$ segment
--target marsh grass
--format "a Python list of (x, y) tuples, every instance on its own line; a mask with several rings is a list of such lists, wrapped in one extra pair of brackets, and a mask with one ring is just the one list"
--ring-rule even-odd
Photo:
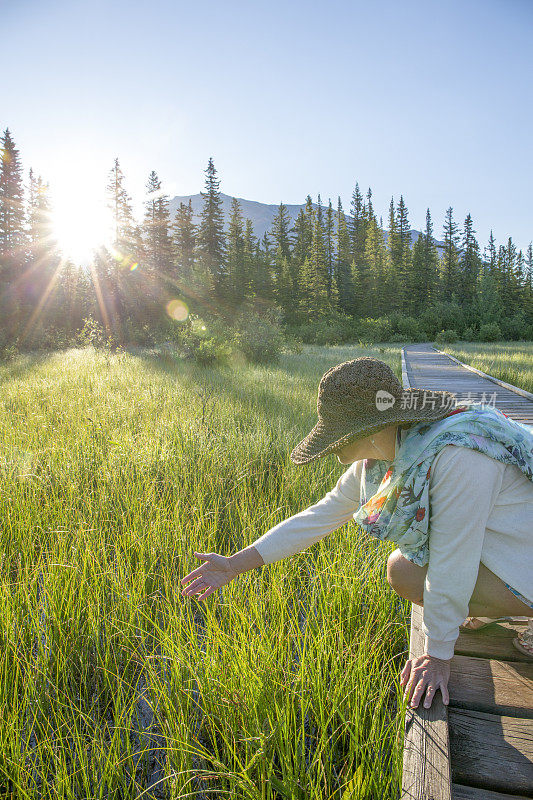
[(453, 345), (449, 344), (437, 345), (437, 349), (450, 354), (462, 362), (513, 385), (533, 393), (533, 342), (516, 342), (480, 343), (460, 342)]
[(37, 358), (28, 354), (0, 368), (0, 601), (2, 725), (0, 729), (0, 792), (23, 798), (231, 797), (264, 800), (274, 798), (359, 800), (398, 797), (401, 771), (403, 701), (398, 677), (406, 655), (408, 606), (385, 583), (385, 563), (391, 546), (377, 545), (352, 524), (339, 529), (303, 553), (243, 575), (204, 601), (182, 597), (179, 579), (200, 563), (192, 550), (231, 554), (283, 519), (319, 500), (346, 468), (330, 457), (300, 468), (290, 463), (289, 452), (316, 421), (316, 391), (321, 374), (338, 362), (368, 353), (388, 362), (400, 378), (399, 346), (376, 348), (305, 346), (301, 354), (285, 354), (276, 368), (235, 365), (217, 369), (200, 368), (158, 349), (110, 355), (85, 347)]

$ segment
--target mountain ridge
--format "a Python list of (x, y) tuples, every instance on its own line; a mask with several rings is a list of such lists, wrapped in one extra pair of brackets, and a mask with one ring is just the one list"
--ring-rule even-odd
[[(255, 236), (261, 240), (270, 229), (275, 216), (279, 209), (279, 205), (262, 203), (258, 201), (236, 197), (241, 207), (244, 219), (249, 218), (252, 222)], [(186, 206), (190, 199), (193, 212), (193, 219), (195, 223), (199, 223), (203, 201), (201, 192), (193, 195), (175, 196), (169, 201), (170, 212), (173, 219), (182, 201)], [(227, 230), (230, 212), (231, 201), (234, 197), (220, 192), (224, 221), (225, 230)], [(298, 204), (284, 204), (293, 225), (301, 209), (305, 208), (306, 203)], [(415, 229), (410, 229), (411, 247), (422, 233)], [(434, 239), (435, 244), (440, 251), (444, 246), (444, 242)], [(388, 240), (388, 231), (383, 229), (386, 243)], [(313, 203), (313, 208), (318, 208), (318, 204)], [(345, 213), (346, 220), (350, 216)], [(324, 211), (326, 207), (322, 205)]]

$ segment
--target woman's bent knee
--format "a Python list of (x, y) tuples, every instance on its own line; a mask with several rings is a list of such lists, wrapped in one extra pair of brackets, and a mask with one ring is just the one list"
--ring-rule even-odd
[(387, 581), (393, 590), (402, 597), (418, 604), (422, 604), (424, 581), (427, 567), (421, 567), (414, 564), (403, 556), (398, 548), (389, 557), (387, 563)]

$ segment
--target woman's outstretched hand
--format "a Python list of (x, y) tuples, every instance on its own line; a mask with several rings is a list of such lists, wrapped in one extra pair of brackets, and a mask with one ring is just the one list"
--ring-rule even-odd
[(426, 693), (424, 708), (429, 708), (437, 689), (440, 688), (444, 704), (448, 705), (449, 701), (448, 684), (450, 673), (450, 660), (443, 660), (427, 654), (409, 659), (402, 670), (400, 684), (405, 687), (404, 698), (409, 702), (411, 707), (416, 708), (425, 690)]
[(230, 564), (230, 558), (214, 553), (203, 553), (194, 551), (194, 555), (205, 560), (201, 565), (189, 573), (180, 580), (181, 584), (190, 583), (182, 590), (181, 594), (185, 596), (199, 595), (197, 599), (202, 600), (211, 594), (217, 589), (228, 583), (240, 573)]

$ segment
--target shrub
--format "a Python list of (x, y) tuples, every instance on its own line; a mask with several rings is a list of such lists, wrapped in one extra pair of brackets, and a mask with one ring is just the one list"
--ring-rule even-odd
[(519, 340), (523, 338), (524, 332), (526, 325), (525, 315), (521, 311), (510, 318), (502, 318), (499, 324), (501, 329), (501, 338), (508, 340)]
[(438, 331), (443, 330), (460, 330), (463, 326), (463, 322), (464, 312), (458, 303), (452, 302), (440, 301), (425, 309), (420, 316), (419, 321), (422, 328), (428, 334), (428, 338), (436, 336)]
[(445, 330), (443, 329), (436, 335), (435, 339), (435, 343), (440, 344), (457, 342), (458, 336), (457, 332), (453, 329), (449, 329)]
[(357, 323), (350, 317), (343, 314), (338, 313), (325, 316), (320, 319), (315, 319), (311, 322), (307, 322), (296, 324), (291, 324), (286, 327), (286, 331), (289, 335), (296, 336), (304, 342), (309, 344), (326, 345), (330, 344), (332, 345), (352, 341), (357, 337), (358, 333)]
[(76, 343), (83, 347), (84, 346), (91, 345), (94, 347), (100, 347), (104, 345), (106, 338), (104, 330), (102, 325), (91, 317), (84, 318), (84, 324), (82, 329), (76, 334)]
[(393, 312), (388, 317), (392, 330), (393, 335), (396, 334), (400, 335), (401, 339), (390, 339), (390, 341), (401, 341), (402, 339), (414, 341), (422, 341), (428, 338), (425, 330), (419, 321), (415, 318), (410, 316), (406, 316), (398, 312)]
[(193, 355), (196, 362), (203, 366), (211, 366), (217, 363), (224, 363), (229, 355), (229, 348), (212, 338), (207, 339), (198, 339)]
[(393, 332), (390, 320), (386, 317), (381, 317), (377, 318), (366, 318), (356, 321), (356, 328), (357, 336), (364, 340), (373, 342), (384, 341), (389, 341)]
[(251, 363), (278, 363), (284, 343), (283, 333), (279, 325), (256, 315), (241, 317), (238, 321), (237, 330), (234, 332), (232, 342), (245, 356)]
[(18, 346), (13, 343), (0, 348), (0, 362), (8, 363), (14, 360), (19, 354)]
[(475, 340), (476, 334), (475, 330), (471, 327), (467, 327), (463, 330), (462, 335), (462, 340), (465, 341), (473, 341)]
[(488, 342), (502, 340), (502, 333), (500, 327), (497, 323), (487, 323), (482, 325), (481, 325), (479, 333), (479, 340), (483, 342), (483, 341)]

